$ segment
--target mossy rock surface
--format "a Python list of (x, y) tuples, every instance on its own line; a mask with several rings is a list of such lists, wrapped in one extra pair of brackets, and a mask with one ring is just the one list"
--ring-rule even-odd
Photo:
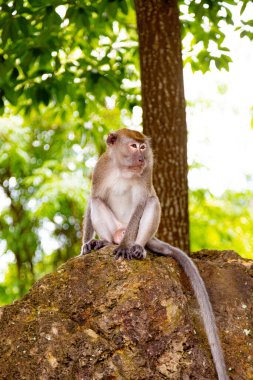
[[(215, 380), (216, 375), (207, 341), (199, 313), (199, 309), (186, 276), (173, 259), (149, 254), (148, 259), (127, 261), (115, 259), (112, 253), (113, 248), (109, 246), (95, 253), (69, 260), (56, 271), (40, 279), (23, 299), (0, 309), (0, 380), (47, 380), (51, 379), (74, 380), (122, 379), (127, 380), (156, 380), (160, 379), (183, 380), (191, 379), (202, 380)], [(198, 252), (193, 256), (206, 284), (214, 310), (230, 377), (235, 380), (253, 380), (253, 270), (252, 261), (243, 260), (232, 251), (205, 251)]]

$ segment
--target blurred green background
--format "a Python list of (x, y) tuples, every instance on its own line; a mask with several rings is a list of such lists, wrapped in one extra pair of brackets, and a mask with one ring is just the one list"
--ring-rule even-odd
[[(90, 188), (91, 173), (97, 158), (105, 149), (105, 136), (110, 131), (124, 126), (141, 129), (141, 99), (138, 45), (134, 5), (131, 0), (73, 1), (68, 2), (47, 0), (19, 1), (1, 2), (0, 25), (1, 34), (0, 57), (0, 296), (0, 304), (9, 303), (26, 293), (35, 280), (54, 269), (69, 258), (79, 254), (80, 248), (82, 218)], [(244, 257), (253, 258), (252, 220), (253, 204), (253, 193), (250, 188), (226, 189), (217, 195), (208, 187), (195, 185), (189, 190), (190, 213), (191, 250), (207, 249), (233, 249)], [(207, 72), (227, 71), (232, 60), (225, 42), (225, 33), (219, 23), (224, 21), (224, 27), (229, 26), (243, 39), (252, 40), (252, 20), (247, 19), (249, 1), (223, 1), (180, 1), (184, 63), (194, 71), (201, 71), (204, 79)], [(198, 105), (204, 98), (192, 99), (188, 97), (187, 113), (199, 112)], [(203, 167), (201, 159), (189, 162), (191, 171), (202, 173)], [(189, 119), (188, 124), (190, 138), (193, 125)], [(201, 112), (205, 112), (211, 105), (206, 103)], [(217, 93), (223, 90), (217, 85)]]

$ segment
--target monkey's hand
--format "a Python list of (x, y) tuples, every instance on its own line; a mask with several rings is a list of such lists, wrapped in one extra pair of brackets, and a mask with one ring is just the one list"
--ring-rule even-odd
[(98, 250), (109, 244), (109, 242), (105, 240), (98, 240), (92, 239), (82, 245), (80, 256), (83, 255), (90, 253), (93, 250)]
[(116, 258), (116, 259), (123, 258), (128, 260), (135, 259), (142, 259), (146, 257), (146, 253), (145, 249), (141, 245), (135, 244), (135, 245), (128, 247), (120, 246), (115, 249), (114, 252), (113, 252)]

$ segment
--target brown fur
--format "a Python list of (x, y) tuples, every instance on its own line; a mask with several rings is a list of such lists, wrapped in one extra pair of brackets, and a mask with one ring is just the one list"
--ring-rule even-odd
[(121, 136), (125, 136), (129, 138), (137, 141), (138, 142), (143, 142), (147, 140), (148, 139), (145, 135), (140, 132), (132, 130), (125, 128), (123, 128), (119, 130), (115, 133), (118, 135), (121, 137)]

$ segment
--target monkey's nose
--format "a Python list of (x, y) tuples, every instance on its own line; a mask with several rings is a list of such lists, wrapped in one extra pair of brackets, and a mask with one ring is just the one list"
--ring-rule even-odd
[(144, 157), (143, 156), (139, 156), (139, 162), (143, 163), (144, 161)]

